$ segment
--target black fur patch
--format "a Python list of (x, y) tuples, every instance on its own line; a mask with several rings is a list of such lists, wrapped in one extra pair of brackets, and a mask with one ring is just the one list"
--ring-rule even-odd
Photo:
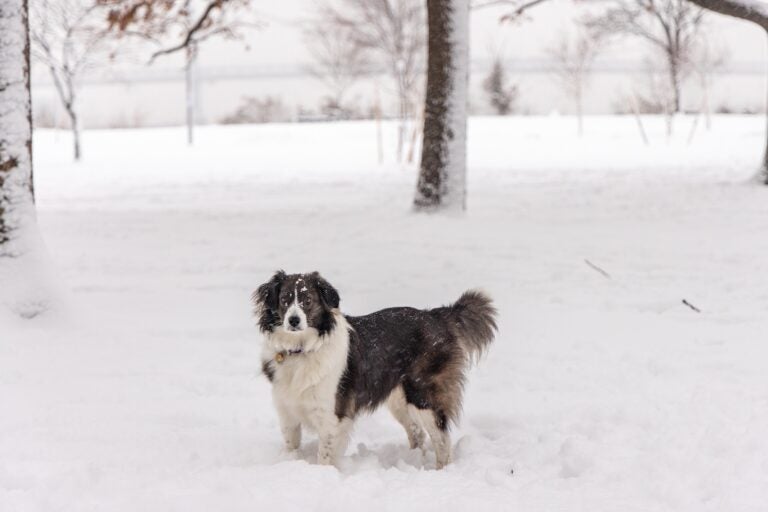
[(336, 321), (334, 315), (330, 311), (326, 311), (321, 315), (321, 319), (318, 325), (315, 326), (320, 336), (324, 336), (330, 333), (334, 329), (336, 325)]
[(262, 372), (267, 378), (271, 383), (274, 379), (274, 376), (275, 372), (271, 365), (271, 361), (266, 361), (262, 362)]
[(259, 286), (257, 290), (252, 295), (255, 307), (259, 320), (259, 326), (262, 332), (272, 332), (275, 326), (280, 324), (281, 320), (278, 313), (280, 288), (287, 277), (286, 273), (282, 270), (278, 270), (269, 281)]

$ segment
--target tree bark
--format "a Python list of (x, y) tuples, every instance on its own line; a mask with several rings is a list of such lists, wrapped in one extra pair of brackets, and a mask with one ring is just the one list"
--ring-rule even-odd
[(0, 36), (2, 40), (0, 47), (0, 257), (17, 256), (23, 251), (17, 242), (22, 238), (24, 230), (34, 223), (32, 168), (32, 147), (30, 77), (30, 50), (27, 0), (3, 0), (0, 4)]
[(468, 71), (468, 30), (469, 0), (427, 0), (428, 34), (428, 48), (427, 81), (421, 165), (414, 204), (415, 210), (464, 210), (466, 198), (466, 138)]
[(66, 111), (69, 118), (73, 140), (74, 161), (80, 161), (82, 155), (81, 151), (80, 136), (80, 128), (79, 121), (74, 104), (71, 103), (67, 105)]
[(682, 112), (681, 98), (681, 88), (680, 75), (679, 56), (672, 54), (668, 55), (668, 62), (670, 83), (672, 91), (671, 105), (669, 109), (671, 116)]

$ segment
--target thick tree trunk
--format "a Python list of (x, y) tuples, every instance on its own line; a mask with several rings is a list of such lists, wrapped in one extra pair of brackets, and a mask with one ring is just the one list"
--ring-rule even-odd
[(24, 251), (21, 242), (25, 230), (34, 223), (32, 172), (32, 150), (29, 41), (27, 0), (1, 0), (0, 5), (0, 32), (2, 40), (0, 47), (0, 258), (19, 255)]
[(0, 0), (0, 326), (4, 325), (6, 314), (27, 319), (36, 317), (49, 307), (49, 299), (52, 295), (47, 263), (35, 225), (34, 198), (32, 179), (32, 128), (31, 113), (28, 5), (27, 0)]
[(466, 143), (468, 64), (468, 31), (469, 5), (468, 0), (427, 0), (428, 28), (428, 67), (421, 165), (414, 204), (416, 210), (464, 210), (466, 198)]

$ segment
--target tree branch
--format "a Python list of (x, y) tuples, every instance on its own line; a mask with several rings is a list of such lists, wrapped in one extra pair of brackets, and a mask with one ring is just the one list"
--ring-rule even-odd
[(756, 0), (688, 0), (691, 2), (706, 9), (722, 14), (756, 23), (764, 29), (768, 31), (768, 6), (763, 2), (759, 2)]
[(213, 0), (208, 4), (203, 12), (196, 22), (189, 28), (184, 39), (179, 44), (165, 49), (159, 50), (152, 54), (149, 61), (150, 65), (154, 60), (160, 56), (174, 53), (183, 49), (190, 45), (194, 40), (196, 33), (204, 28), (207, 22), (208, 22), (213, 11), (217, 8), (221, 9), (224, 4), (231, 0)]

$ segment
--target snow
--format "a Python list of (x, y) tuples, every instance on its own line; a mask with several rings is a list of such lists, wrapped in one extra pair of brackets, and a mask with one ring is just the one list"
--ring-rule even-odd
[[(70, 164), (70, 139), (65, 132), (39, 131), (35, 141), (39, 225), (63, 285), (69, 290), (58, 309), (29, 321), (0, 319), (0, 511), (420, 510), (763, 511), (768, 498), (768, 375), (765, 370), (768, 297), (768, 190), (749, 181), (760, 162), (764, 133), (763, 117), (714, 117), (712, 133), (699, 132), (687, 145), (690, 116), (676, 122), (677, 139), (666, 141), (662, 119), (645, 118), (652, 146), (644, 147), (632, 117), (585, 118), (585, 138), (577, 139), (574, 118), (473, 118), (468, 127), (468, 213), (462, 216), (410, 214), (416, 171), (377, 163), (374, 123), (201, 127), (195, 148), (186, 148), (183, 128), (84, 132), (86, 162)], [(340, 291), (342, 311), (355, 315), (392, 305), (434, 306), (453, 301), (467, 288), (485, 288), (500, 309), (500, 335), (469, 376), (462, 422), (453, 435), (456, 463), (434, 472), (434, 456), (408, 450), (405, 433), (385, 411), (362, 419), (339, 469), (314, 465), (316, 440), (309, 435), (299, 455), (284, 454), (267, 380), (258, 374), (260, 342), (249, 302), (250, 293), (279, 267), (295, 273), (318, 270)], [(683, 298), (702, 310), (699, 314), (682, 304)]]

